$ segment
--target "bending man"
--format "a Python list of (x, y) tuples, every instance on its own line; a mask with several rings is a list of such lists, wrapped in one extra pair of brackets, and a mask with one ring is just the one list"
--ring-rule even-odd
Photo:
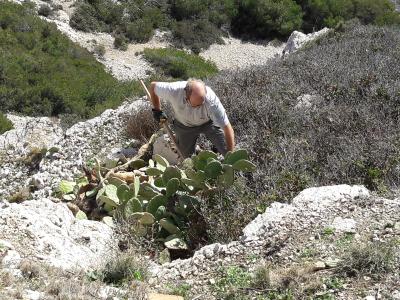
[(160, 98), (170, 103), (174, 113), (173, 127), (179, 148), (185, 157), (190, 157), (195, 151), (196, 142), (198, 137), (202, 133), (210, 140), (220, 153), (225, 155), (227, 151), (232, 151), (234, 148), (234, 132), (224, 108), (219, 99), (213, 91), (200, 80), (190, 79), (187, 81), (169, 82), (151, 82), (150, 91), (153, 108), (153, 116), (158, 122), (162, 119), (166, 117), (161, 108)]

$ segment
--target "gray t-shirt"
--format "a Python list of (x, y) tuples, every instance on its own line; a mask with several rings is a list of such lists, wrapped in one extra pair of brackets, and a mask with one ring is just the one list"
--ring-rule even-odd
[(157, 82), (155, 86), (155, 94), (162, 99), (170, 103), (174, 112), (175, 119), (184, 125), (190, 127), (202, 125), (211, 120), (213, 121), (214, 125), (222, 128), (229, 124), (228, 118), (224, 108), (219, 99), (210, 87), (206, 87), (206, 98), (203, 104), (197, 107), (192, 107), (186, 99), (186, 94), (184, 89), (188, 81), (179, 81), (177, 82)]

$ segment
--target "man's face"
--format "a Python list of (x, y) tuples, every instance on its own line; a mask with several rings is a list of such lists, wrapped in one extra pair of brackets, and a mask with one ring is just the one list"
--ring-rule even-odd
[(206, 95), (206, 91), (205, 86), (199, 83), (195, 83), (193, 86), (191, 94), (187, 98), (187, 100), (192, 107), (198, 107), (202, 105), (204, 103)]
[(189, 104), (193, 107), (197, 107), (201, 106), (204, 102), (204, 97), (200, 95), (195, 95), (193, 92), (192, 94), (188, 99)]

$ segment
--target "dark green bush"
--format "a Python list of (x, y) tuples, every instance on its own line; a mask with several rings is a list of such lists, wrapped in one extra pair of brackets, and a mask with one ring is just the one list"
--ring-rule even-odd
[(153, 26), (153, 22), (149, 19), (139, 19), (129, 23), (126, 27), (126, 37), (131, 41), (140, 43), (149, 41), (150, 39), (153, 35), (154, 31)]
[(219, 28), (223, 25), (229, 24), (232, 17), (237, 14), (237, 5), (234, 0), (223, 0), (219, 1), (211, 0), (171, 0), (171, 15), (174, 19), (178, 21), (187, 20), (206, 19), (207, 20)]
[(52, 13), (52, 10), (50, 6), (46, 4), (39, 6), (38, 14), (45, 17), (49, 17)]
[(364, 24), (373, 24), (386, 25), (399, 24), (399, 14), (395, 12), (393, 3), (389, 0), (376, 1), (372, 0), (302, 0), (301, 3), (305, 13), (304, 20), (304, 24), (303, 28), (307, 31), (321, 28), (325, 26), (332, 27), (336, 26), (340, 22), (352, 19), (353, 18), (357, 18)]
[(144, 58), (147, 60), (157, 68), (168, 76), (175, 78), (186, 79), (190, 77), (203, 78), (209, 77), (217, 73), (218, 71), (217, 67), (213, 63), (206, 61), (202, 58), (196, 55), (187, 54), (183, 51), (167, 48), (161, 49), (144, 49)]
[(78, 3), (76, 9), (71, 17), (70, 22), (71, 27), (87, 32), (96, 31), (112, 32), (114, 28), (120, 25), (123, 14), (123, 6), (116, 3), (111, 0), (101, 0), (97, 1), (82, 1)]
[(2, 134), (7, 131), (12, 129), (13, 128), (13, 124), (12, 123), (4, 114), (0, 112), (0, 134)]
[(179, 48), (185, 47), (190, 48), (193, 52), (197, 54), (203, 49), (207, 49), (211, 44), (216, 43), (223, 43), (223, 40), (221, 38), (222, 32), (214, 25), (205, 19), (202, 19), (194, 21), (184, 20), (185, 21), (176, 22), (173, 28), (174, 40), (174, 45)]
[(46, 22), (37, 17), (31, 7), (26, 5), (19, 5), (3, 2), (0, 6), (0, 24), (5, 29), (0, 30), (0, 51), (2, 58), (0, 62), (0, 106), (2, 111), (16, 111), (29, 115), (43, 115), (76, 114), (82, 117), (93, 116), (107, 108), (116, 106), (135, 90), (142, 91), (132, 83), (120, 83), (104, 70), (103, 66), (95, 60), (89, 52), (73, 43), (57, 30), (55, 25)]
[(113, 44), (116, 49), (121, 49), (119, 50), (126, 51), (128, 48), (128, 44), (129, 40), (123, 35), (118, 35), (114, 38), (114, 42)]
[[(224, 104), (234, 128), (238, 143), (252, 153), (252, 161), (256, 162), (260, 169), (251, 180), (254, 190), (273, 200), (289, 200), (306, 187), (336, 184), (366, 184), (368, 188), (382, 191), (400, 186), (400, 133), (398, 129), (400, 125), (400, 69), (396, 66), (400, 64), (399, 46), (400, 42), (400, 29), (358, 25), (354, 28), (345, 27), (343, 32), (330, 34), (311, 47), (296, 53), (283, 60), (270, 63), (266, 66), (233, 72), (225, 72), (213, 78), (209, 83)], [(315, 95), (312, 108), (296, 108), (297, 98), (305, 94)]]
[(70, 26), (74, 28), (85, 32), (100, 31), (108, 31), (106, 26), (97, 15), (95, 7), (87, 3), (83, 2), (78, 4), (75, 10), (71, 17), (69, 22)]
[(300, 28), (302, 24), (302, 18), (303, 14), (300, 6), (292, 0), (246, 0), (240, 2), (237, 16), (232, 21), (232, 29), (235, 33), (246, 37), (255, 38), (265, 38), (273, 36), (284, 37), (288, 36), (291, 32)]

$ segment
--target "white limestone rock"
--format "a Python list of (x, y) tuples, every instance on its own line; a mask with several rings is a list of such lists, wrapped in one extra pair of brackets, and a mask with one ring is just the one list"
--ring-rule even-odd
[(105, 262), (105, 258), (113, 254), (117, 247), (117, 243), (113, 235), (112, 229), (104, 223), (86, 220), (76, 220), (66, 205), (59, 203), (54, 203), (48, 199), (27, 201), (20, 204), (11, 203), (8, 207), (0, 208), (0, 238), (11, 242), (21, 257), (41, 261), (53, 266), (65, 269), (86, 269), (98, 266)]
[(355, 220), (348, 218), (336, 217), (330, 227), (334, 228), (335, 230), (335, 232), (352, 233), (356, 233), (356, 227), (357, 223)]
[(313, 33), (307, 34), (298, 31), (294, 31), (290, 36), (283, 51), (284, 55), (292, 53), (300, 49), (304, 44), (317, 38), (328, 33), (330, 29), (326, 28), (324, 28), (321, 30)]

